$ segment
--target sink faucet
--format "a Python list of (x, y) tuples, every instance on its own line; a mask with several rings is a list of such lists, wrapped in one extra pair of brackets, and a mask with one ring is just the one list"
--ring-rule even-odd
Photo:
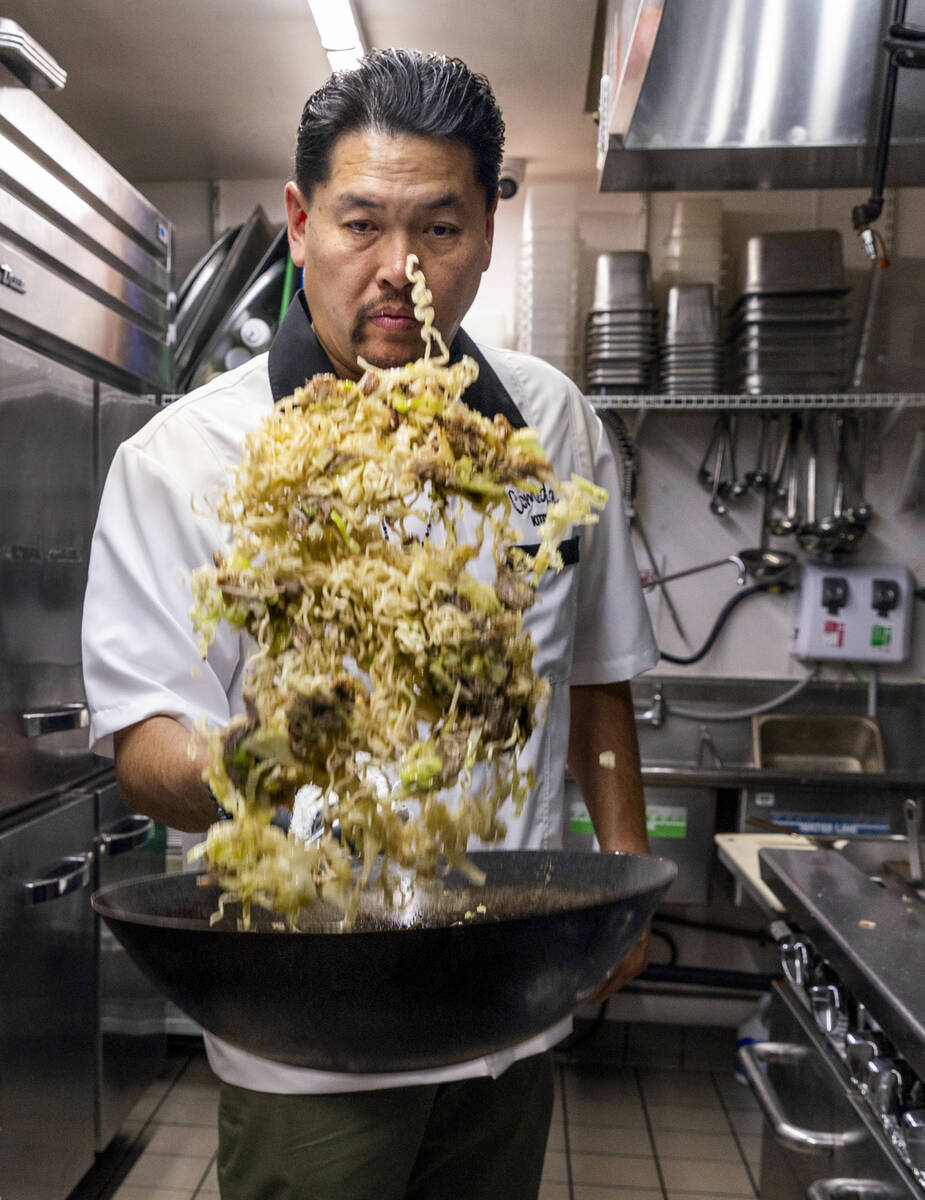
[(706, 725), (700, 725), (700, 732), (697, 765), (701, 768), (704, 764), (704, 757), (707, 750), (711, 753), (713, 760), (713, 767), (722, 768), (724, 764), (718, 751), (711, 733)]
[(634, 708), (634, 716), (637, 723), (649, 724), (657, 728), (663, 724), (666, 715), (664, 698), (660, 683), (656, 683), (649, 708), (642, 711)]

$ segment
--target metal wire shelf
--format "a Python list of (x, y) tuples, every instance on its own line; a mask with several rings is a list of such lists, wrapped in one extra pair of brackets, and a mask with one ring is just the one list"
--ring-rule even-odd
[(844, 393), (766, 394), (759, 395), (737, 394), (661, 394), (619, 395), (588, 393), (587, 398), (597, 411), (613, 410), (672, 409), (713, 411), (723, 409), (750, 410), (773, 409), (896, 409), (925, 407), (925, 393), (912, 392), (864, 393)]

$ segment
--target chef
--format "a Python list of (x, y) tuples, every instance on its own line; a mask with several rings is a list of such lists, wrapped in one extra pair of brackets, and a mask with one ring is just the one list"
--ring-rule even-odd
[[(521, 762), (537, 779), (519, 818), (508, 817), (507, 848), (558, 848), (562, 839), (566, 761), (582, 790), (602, 849), (648, 852), (629, 680), (658, 659), (621, 508), (619, 477), (602, 425), (572, 382), (541, 360), (475, 345), (460, 327), (491, 257), (505, 126), (489, 85), (457, 60), (410, 50), (372, 51), (354, 70), (336, 73), (306, 102), (298, 132), (294, 179), (284, 187), (290, 254), (305, 279), (269, 350), (168, 407), (120, 449), (109, 473), (93, 543), (84, 616), (84, 669), (95, 747), (113, 754), (125, 804), (171, 827), (199, 834), (218, 818), (190, 732), (202, 717), (221, 727), (242, 710), (241, 676), (249, 646), (244, 635), (224, 625), (202, 662), (189, 618), (191, 573), (228, 542), (209, 503), (228, 486), (245, 435), (283, 398), (319, 371), (359, 379), (358, 357), (381, 366), (401, 365), (421, 355), (422, 343), (405, 272), (407, 256), (416, 253), (433, 296), (435, 322), (456, 358), (467, 353), (479, 363), (479, 378), (464, 395), (467, 403), (490, 417), (502, 412), (514, 425), (535, 427), (560, 479), (576, 471), (608, 489), (613, 498), (598, 523), (563, 542), (564, 568), (545, 579), (524, 623), (536, 645), (535, 667), (552, 685), (547, 720), (526, 745)], [(551, 1048), (569, 1031), (567, 1023), (496, 1055), (435, 1070), (362, 1075), (313, 1070), (263, 1060), (206, 1034), (207, 1058), (221, 1082), (218, 1171), (223, 1200), (426, 1200), (534, 1200), (539, 1185), (552, 1106)], [(512, 511), (525, 542), (536, 541), (550, 496), (513, 494)], [(642, 969), (645, 938), (609, 979), (600, 1000)]]

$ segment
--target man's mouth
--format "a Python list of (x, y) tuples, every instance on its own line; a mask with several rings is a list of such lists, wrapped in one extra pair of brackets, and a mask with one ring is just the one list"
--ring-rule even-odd
[(386, 307), (372, 312), (367, 319), (372, 325), (381, 330), (389, 332), (405, 332), (418, 328), (419, 323), (411, 310), (397, 307)]

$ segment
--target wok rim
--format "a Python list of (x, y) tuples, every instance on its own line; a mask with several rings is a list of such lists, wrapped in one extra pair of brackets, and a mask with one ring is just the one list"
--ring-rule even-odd
[[(301, 937), (364, 936), (381, 937), (386, 934), (417, 935), (439, 933), (459, 929), (490, 928), (610, 906), (660, 887), (667, 887), (677, 877), (678, 867), (674, 861), (663, 856), (638, 854), (624, 851), (474, 851), (467, 857), (481, 866), (484, 860), (498, 854), (527, 855), (537, 858), (562, 856), (577, 859), (621, 858), (648, 861), (659, 868), (652, 878), (589, 901), (578, 898), (552, 908), (537, 909), (488, 920), (474, 920), (463, 924), (456, 920), (432, 924), (417, 924), (341, 929), (336, 920), (314, 928), (292, 930), (288, 926), (278, 929), (261, 928), (244, 931), (225, 925), (209, 925), (207, 917), (162, 916), (142, 913), (112, 904), (108, 897), (133, 888), (155, 885), (164, 880), (195, 880), (199, 872), (167, 872), (114, 883), (94, 891), (90, 898), (91, 907), (101, 918), (138, 926), (198, 934), (239, 935), (245, 931), (250, 937), (282, 937), (296, 933)], [(274, 911), (258, 906), (263, 913)], [(517, 886), (510, 881), (504, 881), (506, 886)]]

